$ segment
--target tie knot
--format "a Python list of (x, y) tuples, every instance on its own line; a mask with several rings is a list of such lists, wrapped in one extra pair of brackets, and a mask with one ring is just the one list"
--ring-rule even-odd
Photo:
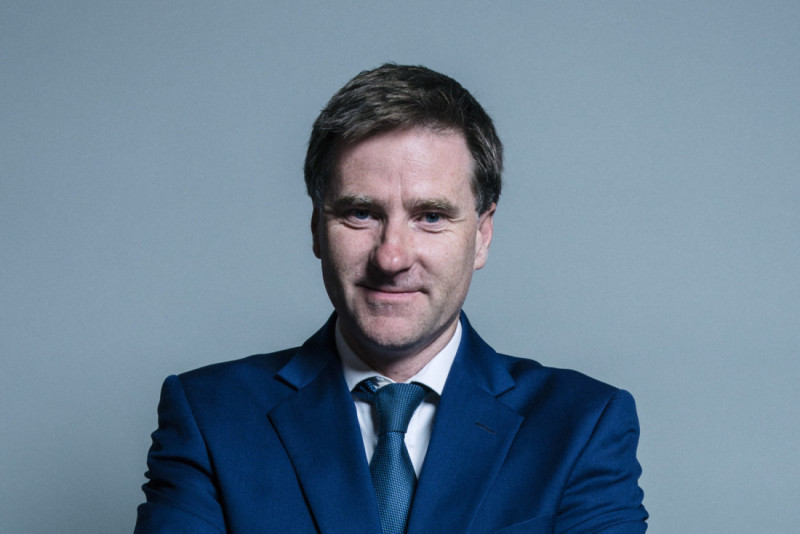
[(397, 432), (406, 433), (412, 415), (427, 393), (426, 388), (419, 383), (393, 383), (377, 388), (373, 380), (367, 379), (359, 384), (357, 391), (360, 397), (371, 403), (375, 406), (378, 420), (379, 435), (388, 432)]

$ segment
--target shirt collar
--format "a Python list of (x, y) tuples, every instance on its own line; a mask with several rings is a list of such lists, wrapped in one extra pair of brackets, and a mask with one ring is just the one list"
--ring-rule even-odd
[[(408, 381), (421, 383), (441, 396), (446, 380), (460, 344), (462, 333), (462, 326), (459, 318), (456, 329), (452, 337), (445, 347), (436, 355), (416, 374)], [(337, 318), (335, 333), (336, 346), (340, 356), (345, 380), (351, 392), (362, 380), (375, 377), (380, 385), (393, 382), (392, 380), (379, 374), (360, 358), (354, 352), (347, 343), (341, 331), (339, 322)]]

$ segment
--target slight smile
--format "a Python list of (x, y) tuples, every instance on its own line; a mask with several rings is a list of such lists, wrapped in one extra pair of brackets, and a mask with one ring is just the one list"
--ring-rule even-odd
[(379, 287), (363, 285), (358, 286), (364, 291), (368, 299), (389, 302), (400, 302), (408, 300), (422, 293), (422, 291), (418, 289), (412, 289), (388, 287)]

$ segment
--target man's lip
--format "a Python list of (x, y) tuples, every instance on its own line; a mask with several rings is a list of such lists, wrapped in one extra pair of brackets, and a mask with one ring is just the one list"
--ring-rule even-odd
[(361, 288), (372, 294), (383, 295), (390, 297), (394, 296), (398, 297), (420, 293), (422, 289), (416, 288), (407, 288), (385, 287), (362, 284)]

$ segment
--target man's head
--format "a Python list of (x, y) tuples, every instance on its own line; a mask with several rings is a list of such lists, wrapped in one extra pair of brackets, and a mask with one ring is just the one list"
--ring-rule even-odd
[(309, 141), (304, 170), (307, 190), (315, 206), (320, 206), (335, 169), (339, 154), (344, 146), (353, 144), (379, 133), (416, 126), (459, 132), (464, 136), (473, 160), (471, 180), (478, 213), (484, 213), (500, 197), (503, 149), (491, 119), (471, 94), (452, 78), (424, 67), (386, 64), (378, 68), (362, 72), (351, 80), (334, 95), (315, 121)]
[(324, 284), (338, 315), (342, 334), (357, 354), (377, 370), (395, 379), (407, 379), (428, 362), (451, 339), (474, 272), (485, 264), (493, 231), (493, 217), (500, 188), (501, 146), (488, 116), (465, 90), (453, 80), (424, 68), (388, 65), (359, 75), (336, 94), (315, 123), (306, 164), (306, 177), (314, 208), (311, 222), (314, 252), (321, 260)]

